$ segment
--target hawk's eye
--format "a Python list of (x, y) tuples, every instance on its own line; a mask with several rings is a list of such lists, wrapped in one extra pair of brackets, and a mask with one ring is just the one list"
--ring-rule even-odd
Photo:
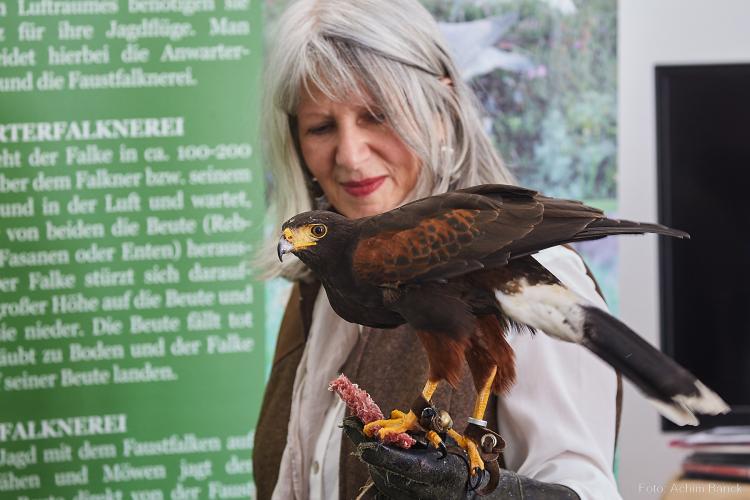
[(326, 235), (327, 231), (327, 229), (325, 225), (321, 224), (316, 224), (311, 227), (311, 232), (313, 236), (317, 238), (321, 238)]

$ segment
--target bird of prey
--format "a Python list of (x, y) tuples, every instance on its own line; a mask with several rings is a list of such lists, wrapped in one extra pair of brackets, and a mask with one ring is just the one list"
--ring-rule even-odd
[[(464, 360), (468, 363), (478, 395), (471, 422), (482, 422), (490, 390), (500, 394), (513, 384), (515, 377), (514, 354), (504, 335), (510, 326), (543, 332), (558, 339), (583, 345), (612, 366), (638, 387), (663, 416), (681, 425), (698, 423), (694, 413), (711, 414), (726, 413), (729, 409), (721, 398), (666, 355), (654, 348), (621, 322), (568, 289), (531, 255), (551, 246), (621, 234), (655, 233), (682, 238), (688, 234), (661, 225), (609, 219), (600, 210), (576, 201), (551, 198), (525, 188), (506, 185), (483, 185), (416, 200), (383, 214), (352, 220), (330, 211), (310, 211), (295, 216), (284, 223), (277, 250), (279, 258), (290, 252), (300, 258), (321, 281), (334, 311), (347, 321), (376, 328), (393, 328), (408, 322), (415, 330), (428, 355), (429, 373), (422, 395), (427, 402), (442, 379), (455, 386), (460, 377)], [(389, 419), (374, 422), (364, 427), (368, 436), (377, 432), (381, 438), (420, 428), (415, 412), (394, 411)], [(475, 442), (450, 429), (449, 434), (468, 452), (473, 475), (484, 467)], [(443, 445), (438, 434), (428, 432), (427, 438), (437, 447)]]

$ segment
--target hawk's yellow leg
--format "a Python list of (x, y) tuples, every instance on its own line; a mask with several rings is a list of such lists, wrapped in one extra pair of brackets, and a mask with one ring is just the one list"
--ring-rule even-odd
[[(407, 413), (397, 410), (392, 410), (390, 419), (383, 419), (374, 421), (365, 425), (363, 430), (366, 435), (371, 437), (375, 434), (374, 428), (380, 427), (378, 434), (381, 440), (386, 436), (392, 434), (398, 434), (419, 429), (418, 418), (411, 410)], [(428, 380), (422, 392), (422, 396), (429, 401), (437, 387), (438, 381)]]
[[(477, 470), (484, 470), (484, 463), (479, 454), (477, 446), (473, 441), (461, 435), (451, 428), (448, 433), (466, 452), (469, 458), (470, 464), (470, 470), (473, 476)], [(488, 378), (485, 382), (477, 397), (472, 417), (478, 420), (483, 420), (484, 416), (491, 392), (491, 389), (497, 370), (496, 366)]]

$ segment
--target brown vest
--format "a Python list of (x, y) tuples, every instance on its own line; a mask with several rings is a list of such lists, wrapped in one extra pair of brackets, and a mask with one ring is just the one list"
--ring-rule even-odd
[[(308, 284), (300, 283), (294, 286), (281, 326), (271, 373), (266, 389), (256, 430), (253, 452), (253, 468), (258, 500), (270, 499), (278, 477), (281, 459), (286, 442), (293, 384), (312, 320), (313, 305), (320, 287), (318, 283)], [(393, 409), (407, 410), (422, 389), (427, 378), (428, 361), (425, 352), (415, 334), (407, 325), (391, 330), (381, 330), (366, 328), (341, 371), (370, 394), (386, 415)], [(457, 429), (463, 429), (473, 409), (476, 392), (467, 366), (458, 388), (452, 389), (446, 382), (440, 385), (433, 397), (437, 407), (449, 410)], [(367, 467), (352, 454), (354, 450), (348, 439), (343, 438), (340, 457), (339, 499), (354, 499), (368, 478)], [(485, 418), (494, 430), (497, 421), (495, 395), (488, 404)], [(620, 394), (618, 389), (618, 425), (619, 419)]]

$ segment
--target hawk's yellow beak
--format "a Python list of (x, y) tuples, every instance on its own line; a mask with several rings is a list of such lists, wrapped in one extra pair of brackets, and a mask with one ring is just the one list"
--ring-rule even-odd
[(311, 234), (307, 225), (302, 227), (293, 229), (289, 228), (284, 229), (284, 230), (277, 246), (277, 254), (280, 261), (283, 261), (283, 255), (292, 252), (292, 253), (304, 248), (316, 245), (316, 240)]

